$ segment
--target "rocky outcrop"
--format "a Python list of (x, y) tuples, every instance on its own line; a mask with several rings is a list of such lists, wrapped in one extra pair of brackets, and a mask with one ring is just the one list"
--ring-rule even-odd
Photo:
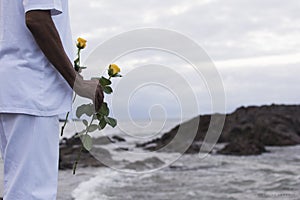
[(115, 136), (112, 137), (113, 141), (116, 142), (126, 142), (126, 141), (123, 137), (115, 135)]
[[(114, 161), (109, 151), (103, 148), (100, 148), (99, 146), (113, 143), (122, 142), (127, 142), (124, 138), (120, 136), (114, 136), (110, 137), (104, 136), (103, 137), (93, 138), (93, 142), (94, 146), (91, 152), (89, 152), (83, 149), (80, 159), (76, 167), (100, 167), (105, 165), (98, 160), (105, 161), (105, 164), (114, 164), (118, 161)], [(72, 169), (73, 165), (76, 160), (81, 148), (81, 141), (79, 137), (74, 136), (70, 138), (63, 138), (60, 142), (59, 170)], [(120, 148), (116, 150), (124, 151), (129, 149), (124, 148)]]
[(152, 158), (148, 158), (141, 161), (137, 161), (130, 163), (126, 164), (124, 168), (127, 169), (137, 171), (142, 171), (151, 169), (156, 168), (162, 167), (165, 163), (158, 158), (156, 157), (150, 157)]
[[(300, 144), (300, 105), (272, 105), (270, 106), (263, 106), (259, 107), (255, 106), (238, 108), (235, 112), (226, 115), (226, 118), (223, 130), (218, 142), (221, 143), (230, 143), (217, 153), (221, 154), (242, 155), (256, 155), (265, 152), (264, 146), (283, 146)], [(194, 117), (194, 119), (179, 125), (174, 128), (169, 132), (165, 134), (161, 137), (143, 144), (138, 144), (137, 147), (141, 147), (148, 150), (158, 150), (165, 146), (174, 139), (179, 129), (179, 127), (198, 119)], [(198, 153), (201, 145), (201, 141), (203, 141), (206, 135), (210, 123), (211, 115), (205, 115), (201, 116), (198, 125), (198, 131), (191, 146), (187, 149), (186, 153)]]
[[(59, 165), (59, 170), (72, 169), (73, 165), (76, 160), (81, 148), (81, 142), (79, 138), (74, 136), (70, 138), (69, 139), (65, 138), (60, 142), (60, 148)], [(79, 161), (77, 167), (99, 167), (104, 166), (101, 162), (96, 159), (91, 153), (85, 150), (83, 150)], [(97, 148), (97, 151), (102, 155), (108, 158), (112, 158), (111, 157), (110, 153), (106, 150), (101, 148)], [(104, 138), (98, 138), (94, 140), (94, 143), (100, 144), (104, 144), (108, 142), (108, 139), (103, 137)]]
[(224, 148), (216, 152), (219, 154), (230, 155), (248, 156), (246, 155), (259, 155), (262, 153), (268, 152), (267, 151), (264, 145), (258, 141), (254, 140), (246, 140), (240, 139), (242, 140), (235, 140), (226, 145)]
[(252, 107), (242, 107), (238, 109), (233, 113), (227, 116), (225, 125), (220, 139), (225, 142), (229, 142), (233, 140), (238, 136), (241, 136), (246, 139), (251, 139), (259, 141), (265, 145), (272, 146), (280, 146), (293, 145), (300, 144), (300, 106), (271, 105), (272, 106)]

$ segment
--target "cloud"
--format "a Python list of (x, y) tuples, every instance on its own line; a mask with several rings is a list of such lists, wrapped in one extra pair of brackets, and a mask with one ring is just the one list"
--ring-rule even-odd
[[(83, 36), (88, 39), (88, 47), (82, 56), (86, 57), (99, 44), (117, 34), (137, 28), (148, 27), (164, 28), (181, 32), (195, 41), (204, 48), (215, 63), (223, 80), (227, 97), (227, 113), (241, 105), (280, 103), (299, 103), (298, 87), (299, 83), (298, 79), (300, 59), (300, 16), (299, 12), (300, 4), (299, 0), (289, 0), (288, 2), (280, 0), (225, 0), (195, 0), (191, 1), (169, 0), (160, 1), (156, 0), (146, 1), (130, 0), (122, 1), (112, 0), (108, 1), (100, 0), (90, 0), (83, 5), (82, 0), (71, 0), (70, 9), (73, 33), (73, 37)], [(179, 59), (161, 52), (149, 51), (125, 56), (117, 61), (121, 66), (125, 66), (123, 73), (128, 73), (132, 70), (146, 64), (162, 64), (176, 69), (189, 83), (195, 92), (203, 112), (210, 112), (210, 105), (209, 92), (205, 87), (205, 80), (195, 76), (191, 66)], [(136, 98), (135, 102), (139, 105), (141, 110), (156, 102), (150, 101), (137, 103), (140, 98), (146, 100), (150, 98), (151, 90)], [(170, 82), (176, 87), (180, 87), (179, 83), (170, 78)], [(97, 63), (101, 55), (93, 62)], [(140, 109), (135, 106), (135, 112)], [(163, 99), (157, 98), (164, 104)], [(126, 44), (119, 43), (120, 47)]]
[(299, 64), (300, 62), (300, 53), (294, 53), (296, 54), (280, 55), (273, 55), (265, 56), (251, 57), (235, 59), (221, 60), (215, 62), (215, 65), (219, 67), (244, 67), (242, 68), (249, 67), (258, 66), (262, 68), (262, 67), (266, 67), (270, 66), (278, 68), (278, 66), (283, 69), (282, 65), (283, 66), (294, 64)]
[(80, 35), (86, 36), (91, 40), (90, 44), (94, 45), (98, 44), (102, 41), (122, 32), (141, 27), (155, 27), (171, 29), (184, 33), (194, 39), (202, 45), (214, 59), (219, 59), (266, 55), (282, 53), (295, 53), (300, 43), (299, 35), (300, 27), (300, 19), (297, 8), (299, 8), (299, 1), (295, 0), (291, 0), (287, 3), (283, 1), (275, 0), (254, 1), (250, 0), (241, 1), (237, 0), (217, 1), (194, 1), (184, 2), (176, 0), (169, 0), (161, 1), (155, 0), (146, 2), (142, 1), (132, 0), (121, 2), (114, 0), (108, 2), (101, 0), (91, 0), (85, 7), (80, 0), (74, 0), (70, 2), (73, 32), (75, 36)]

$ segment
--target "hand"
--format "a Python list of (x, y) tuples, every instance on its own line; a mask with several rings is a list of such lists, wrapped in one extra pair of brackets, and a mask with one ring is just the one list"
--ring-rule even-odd
[(95, 107), (95, 111), (98, 112), (103, 102), (103, 100), (104, 96), (103, 91), (98, 81), (99, 80), (83, 80), (82, 76), (78, 75), (77, 76), (74, 85), (73, 89), (79, 96), (91, 99), (92, 100)]

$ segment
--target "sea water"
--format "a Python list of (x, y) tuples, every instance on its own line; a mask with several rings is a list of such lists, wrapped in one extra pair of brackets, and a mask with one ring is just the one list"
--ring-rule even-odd
[[(132, 171), (127, 172), (123, 170), (119, 170), (106, 167), (91, 170), (90, 174), (93, 177), (84, 176), (84, 173), (89, 174), (89, 168), (85, 169), (79, 185), (71, 192), (72, 198), (76, 200), (185, 200), (238, 200), (275, 199), (281, 200), (284, 199), (300, 200), (300, 146), (292, 146), (290, 147), (266, 147), (271, 152), (256, 156), (226, 156), (213, 154), (202, 156), (197, 154), (181, 156), (176, 162), (170, 164), (159, 170), (149, 171), (146, 170), (142, 173), (136, 173)], [(107, 144), (107, 148), (114, 155), (114, 159), (122, 161), (126, 156), (126, 152), (115, 151)], [(170, 153), (158, 153), (154, 156), (159, 160), (166, 161), (168, 157), (177, 156), (176, 154)], [(176, 125), (177, 121), (166, 123), (162, 132), (168, 130)], [(137, 141), (130, 140), (130, 136), (124, 136), (127, 140), (126, 145), (130, 148), (135, 148), (132, 144)], [(106, 135), (118, 134), (118, 129), (110, 129)], [(61, 199), (68, 199), (65, 193), (65, 198), (61, 197)], [(144, 151), (144, 155), (148, 155)]]
[(249, 156), (245, 157), (214, 155), (210, 155), (201, 161), (197, 155), (185, 155), (171, 166), (155, 172), (150, 173), (138, 174), (120, 172), (107, 168), (100, 168), (96, 173), (97, 175), (81, 183), (72, 193), (72, 197), (77, 200), (137, 200), (141, 199), (146, 200), (186, 200), (237, 200), (276, 199), (280, 200), (287, 199), (292, 199), (296, 200), (300, 199), (300, 146), (286, 147), (285, 148), (277, 147), (267, 148), (271, 152), (258, 156)]
[[(212, 154), (200, 159), (198, 154), (188, 155), (184, 155), (175, 162), (162, 169), (153, 172), (139, 173), (126, 172), (106, 167), (98, 168), (83, 168), (77, 170), (77, 175), (73, 176), (70, 170), (66, 171), (60, 171), (58, 193), (58, 200), (153, 200), (244, 200), (255, 200), (259, 199), (276, 200), (300, 200), (300, 146), (291, 146), (289, 147), (266, 147), (271, 152), (258, 156), (225, 156)], [(74, 127), (80, 128), (80, 121), (67, 126), (65, 136), (70, 137), (74, 132)], [(157, 153), (156, 157), (164, 161), (168, 157), (172, 156), (171, 153)], [(1, 172), (0, 179), (0, 195), (2, 195), (3, 189), (3, 175)], [(175, 121), (166, 125), (164, 131), (168, 130), (178, 123)], [(107, 135), (118, 134), (118, 129), (108, 129)], [(125, 152), (119, 154), (115, 152), (116, 159), (124, 156)], [(3, 164), (0, 160), (0, 170), (3, 171)]]

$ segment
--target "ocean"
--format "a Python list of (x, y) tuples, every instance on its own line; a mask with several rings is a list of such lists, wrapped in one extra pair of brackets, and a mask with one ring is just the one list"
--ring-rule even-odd
[(277, 147), (267, 148), (271, 152), (258, 156), (239, 157), (233, 156), (211, 155), (202, 160), (196, 155), (185, 155), (169, 167), (152, 173), (139, 174), (119, 172), (109, 168), (100, 168), (96, 171), (92, 171), (92, 177), (81, 182), (71, 193), (72, 198), (79, 200), (185, 200), (247, 200), (268, 199), (272, 200), (276, 199), (280, 200), (289, 199), (296, 200), (300, 199), (300, 154), (300, 146), (284, 147), (286, 148)]
[[(112, 167), (90, 168), (84, 168), (78, 169), (76, 175), (73, 177), (71, 170), (61, 171), (59, 175), (58, 200), (176, 200), (255, 200), (259, 199), (282, 200), (300, 200), (300, 146), (280, 147), (266, 147), (271, 152), (256, 156), (227, 156), (211, 154), (205, 156), (196, 154), (179, 156), (174, 153), (165, 153), (161, 152), (148, 156), (147, 152), (138, 150), (134, 158), (126, 151), (122, 151), (116, 150), (116, 145), (107, 144), (102, 146), (112, 154), (114, 160), (118, 160), (118, 163)], [(108, 128), (105, 133), (100, 133), (108, 136), (119, 134), (128, 141), (124, 143), (120, 143), (120, 146), (128, 148), (133, 151), (136, 140), (132, 139), (132, 135), (124, 135), (120, 129), (110, 129)], [(79, 122), (71, 122), (67, 127), (65, 136), (69, 137), (74, 133), (74, 127), (78, 129), (82, 128)], [(164, 124), (160, 131), (164, 132), (176, 125), (179, 122), (175, 120)], [(138, 132), (143, 135), (148, 135), (151, 131), (149, 127), (142, 129)], [(157, 168), (159, 162), (168, 163), (162, 168)], [(145, 159), (151, 159), (152, 165), (144, 164)], [(151, 127), (157, 130), (161, 123), (158, 122)], [(135, 167), (141, 171), (131, 170)], [(174, 163), (172, 158), (177, 158)], [(2, 164), (0, 164), (0, 170), (2, 170)], [(170, 164), (168, 159), (172, 160)], [(2, 182), (2, 173), (0, 178)], [(144, 133), (140, 132), (144, 129)]]

